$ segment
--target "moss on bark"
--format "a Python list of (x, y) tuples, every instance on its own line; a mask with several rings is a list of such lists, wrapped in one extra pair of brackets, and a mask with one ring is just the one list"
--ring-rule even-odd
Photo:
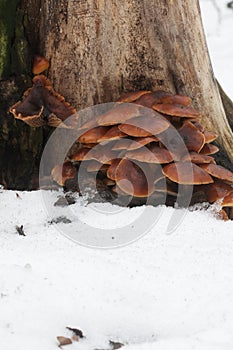
[(43, 144), (44, 134), (44, 130), (31, 128), (22, 122), (14, 119), (8, 112), (10, 106), (21, 98), (24, 90), (31, 85), (31, 60), (30, 49), (24, 34), (24, 27), (25, 15), (24, 10), (19, 7), (20, 0), (0, 0), (0, 102), (0, 183), (6, 184), (7, 188), (16, 189), (32, 189), (37, 187), (38, 168)]

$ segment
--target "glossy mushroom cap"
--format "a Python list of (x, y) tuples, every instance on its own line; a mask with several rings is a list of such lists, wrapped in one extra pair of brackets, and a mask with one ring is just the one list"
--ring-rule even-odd
[(179, 94), (177, 95), (167, 96), (161, 97), (157, 103), (161, 104), (169, 104), (176, 105), (189, 106), (191, 104), (192, 100), (190, 97), (183, 95), (179, 95)]
[(151, 92), (152, 91), (144, 90), (140, 90), (142, 91), (131, 92), (124, 94), (117, 100), (117, 102), (121, 102), (128, 103), (132, 102), (138, 99), (142, 96), (146, 94), (150, 94)]
[(224, 207), (233, 207), (233, 191), (230, 193), (225, 197), (224, 198), (221, 204), (223, 208)]
[(152, 142), (158, 142), (158, 138), (154, 136), (149, 136), (147, 137), (142, 137), (134, 138), (134, 140), (127, 138), (126, 138), (119, 140), (113, 145), (112, 150), (122, 150), (122, 149), (130, 151), (131, 150), (135, 150), (140, 148)]
[(152, 144), (147, 147), (145, 147), (132, 151), (126, 152), (125, 157), (125, 158), (130, 159), (136, 160), (142, 162), (158, 164), (164, 164), (172, 162), (174, 159), (172, 154), (166, 149), (158, 147), (155, 143), (155, 145)]
[(119, 129), (117, 125), (110, 128), (109, 129), (105, 134), (98, 139), (98, 142), (102, 142), (109, 141), (118, 140), (127, 136), (126, 134)]
[(200, 113), (196, 110), (194, 108), (177, 104), (175, 105), (167, 103), (159, 103), (154, 105), (153, 104), (153, 109), (159, 112), (167, 115), (194, 119), (200, 117)]
[(159, 102), (162, 97), (171, 96), (172, 96), (172, 94), (168, 92), (166, 92), (162, 90), (158, 90), (158, 91), (153, 92), (149, 94), (143, 94), (141, 97), (133, 102), (144, 107), (152, 108), (153, 105)]
[(229, 170), (219, 165), (213, 164), (203, 164), (199, 166), (212, 176), (219, 179), (227, 181), (233, 183), (233, 173)]
[(74, 162), (90, 160), (95, 160), (103, 164), (111, 164), (114, 158), (115, 159), (116, 157), (116, 153), (114, 152), (109, 148), (97, 145), (97, 146), (91, 149), (86, 147), (82, 147), (70, 157), (71, 161)]
[(220, 180), (215, 180), (215, 182), (209, 185), (208, 186), (206, 189), (207, 194), (207, 198), (210, 203), (212, 203), (224, 198), (232, 192), (233, 192), (233, 187), (227, 184)]
[(129, 122), (119, 125), (119, 129), (123, 132), (130, 136), (137, 137), (146, 137), (160, 134), (164, 131), (169, 128), (170, 124), (167, 120), (160, 115), (156, 113), (155, 115), (148, 115), (131, 119)]
[(205, 144), (201, 150), (200, 153), (205, 155), (209, 155), (217, 153), (219, 150), (220, 149), (216, 146), (212, 144)]
[(154, 192), (154, 185), (152, 180), (151, 182), (149, 168), (143, 166), (143, 169), (136, 164), (131, 161), (126, 159), (122, 159), (119, 163), (116, 169), (115, 176), (115, 180), (118, 187), (125, 193), (135, 197), (146, 197)]
[(187, 162), (176, 162), (178, 163), (173, 163), (166, 165), (163, 169), (163, 174), (172, 181), (180, 184), (187, 185), (199, 185), (213, 183), (213, 180), (209, 174), (204, 170), (195, 164)]
[(215, 159), (207, 155), (202, 154), (195, 152), (191, 152), (182, 157), (181, 161), (185, 162), (186, 161), (191, 161), (192, 163), (199, 164), (210, 163), (214, 163), (215, 165)]
[(121, 103), (116, 105), (116, 107), (107, 112), (98, 118), (97, 121), (98, 125), (103, 126), (115, 125), (118, 124), (123, 123), (130, 119), (141, 115), (141, 111), (138, 105), (132, 104), (123, 103), (122, 105)]
[(196, 128), (191, 122), (187, 121), (186, 121), (181, 128), (178, 129), (179, 133), (183, 139), (186, 146), (189, 151), (193, 151), (198, 152), (201, 150), (204, 145), (205, 141), (205, 137), (203, 133)]
[(93, 128), (83, 133), (78, 139), (79, 142), (82, 143), (98, 143), (98, 140), (106, 134), (109, 129), (109, 127), (99, 126), (94, 128)]

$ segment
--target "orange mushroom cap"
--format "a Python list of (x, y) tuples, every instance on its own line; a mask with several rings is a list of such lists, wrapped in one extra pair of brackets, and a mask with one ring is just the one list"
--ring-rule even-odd
[(49, 61), (44, 57), (39, 55), (35, 55), (34, 58), (33, 62), (33, 66), (32, 71), (34, 75), (40, 74), (47, 69), (48, 69), (49, 65)]
[(161, 97), (157, 103), (173, 104), (177, 105), (188, 106), (191, 104), (192, 100), (190, 97), (183, 95), (182, 95), (176, 94), (178, 95), (167, 96)]
[(119, 188), (126, 193), (132, 196), (139, 197), (146, 197), (154, 192), (154, 186), (153, 182), (149, 177), (150, 173), (148, 168), (143, 164), (143, 171), (138, 165), (127, 159), (122, 159), (119, 163), (116, 169), (115, 178), (116, 183)]
[(192, 161), (190, 162), (198, 164), (209, 163), (215, 163), (215, 159), (207, 155), (202, 154), (195, 152), (189, 152), (191, 153), (187, 154), (183, 157), (182, 157), (181, 161), (185, 162), (186, 161)]
[(76, 174), (76, 170), (75, 168), (70, 161), (67, 161), (62, 164), (56, 165), (52, 170), (51, 175), (53, 180), (59, 184), (59, 185), (64, 186), (66, 180), (74, 178)]
[(123, 94), (117, 101), (117, 102), (121, 102), (128, 103), (132, 102), (136, 100), (142, 96), (146, 94), (150, 94), (151, 92), (152, 91), (143, 90), (142, 91), (130, 92)]
[(126, 138), (127, 139), (124, 139), (118, 140), (112, 148), (114, 150), (119, 150), (123, 149), (128, 150), (128, 151), (137, 149), (142, 147), (152, 142), (158, 142), (158, 138), (157, 138), (154, 136), (149, 136), (147, 137), (142, 137), (134, 138), (134, 140)]
[(91, 160), (95, 160), (101, 163), (106, 164), (111, 164), (112, 160), (116, 158), (116, 154), (109, 148), (101, 146), (100, 147), (99, 145), (94, 148), (91, 149), (84, 147), (81, 148), (70, 157), (70, 160), (73, 162)]
[(160, 115), (158, 114), (154, 114), (156, 115), (148, 115), (135, 118), (133, 118), (127, 123), (126, 123), (119, 125), (119, 129), (123, 132), (131, 136), (138, 137), (145, 137), (159, 134), (169, 128), (170, 124), (170, 122), (168, 121)]
[(233, 192), (229, 193), (226, 197), (225, 196), (221, 204), (223, 208), (224, 207), (233, 207)]
[(167, 149), (158, 147), (155, 143), (155, 145), (152, 144), (147, 147), (144, 147), (133, 151), (129, 151), (125, 153), (125, 158), (129, 159), (133, 159), (142, 162), (160, 164), (164, 164), (169, 163), (173, 161), (173, 156)]
[(93, 172), (104, 171), (108, 169), (109, 167), (109, 165), (107, 164), (102, 164), (102, 163), (95, 160), (91, 160), (87, 166), (86, 170), (89, 172)]
[(109, 167), (107, 171), (107, 177), (110, 179), (115, 180), (116, 169), (121, 160), (122, 159), (117, 159), (119, 158), (115, 159), (114, 159)]
[(164, 90), (158, 90), (149, 94), (143, 95), (141, 97), (134, 101), (134, 103), (145, 107), (152, 108), (153, 105), (157, 103), (163, 97), (168, 96), (172, 96), (172, 94), (168, 92), (162, 91)]
[(120, 103), (121, 104), (117, 104), (115, 108), (113, 108), (109, 111), (97, 118), (98, 125), (105, 126), (113, 125), (123, 123), (130, 119), (134, 117), (140, 116), (142, 112), (138, 106), (134, 104)]
[(105, 134), (98, 139), (98, 143), (99, 142), (111, 141), (120, 139), (126, 137), (127, 135), (119, 129), (117, 125), (112, 127), (111, 127)]
[(206, 189), (207, 197), (209, 202), (212, 203), (223, 198), (232, 192), (233, 192), (233, 187), (232, 187), (229, 185), (220, 180), (215, 180), (214, 183), (208, 185), (208, 186)]
[(181, 128), (178, 129), (179, 133), (183, 139), (186, 146), (189, 151), (192, 151), (199, 152), (202, 148), (205, 142), (205, 138), (203, 133), (198, 130), (191, 122), (187, 121), (186, 121)]
[(209, 155), (217, 153), (219, 150), (220, 149), (216, 146), (212, 144), (204, 144), (203, 148), (201, 149), (200, 153), (205, 155)]
[(219, 165), (215, 164), (203, 164), (199, 166), (212, 176), (216, 178), (230, 182), (232, 182), (233, 184), (233, 173), (229, 170)]
[(203, 131), (205, 138), (205, 143), (209, 143), (215, 141), (217, 138), (218, 137), (217, 134), (213, 133), (215, 132), (204, 130), (204, 133)]
[(111, 128), (103, 126), (99, 126), (92, 129), (88, 130), (81, 135), (78, 139), (79, 142), (82, 143), (98, 143), (98, 141), (101, 137), (105, 135), (106, 133), (106, 132)]
[(192, 118), (194, 119), (200, 116), (200, 114), (198, 111), (191, 107), (181, 105), (175, 104), (177, 105), (166, 103), (158, 103), (154, 105), (153, 104), (153, 109), (161, 113), (166, 114), (172, 116), (183, 117), (188, 118)]
[(204, 170), (195, 164), (187, 162), (176, 162), (178, 163), (173, 163), (166, 165), (163, 169), (163, 174), (167, 177), (172, 181), (180, 184), (187, 185), (197, 185), (213, 183), (213, 180), (209, 174)]

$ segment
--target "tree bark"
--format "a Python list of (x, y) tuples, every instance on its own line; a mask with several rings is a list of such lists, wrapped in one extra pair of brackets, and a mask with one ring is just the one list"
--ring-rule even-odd
[(31, 189), (36, 188), (36, 181), (42, 148), (44, 130), (29, 128), (23, 123), (14, 119), (8, 112), (10, 106), (20, 99), (24, 90), (31, 84), (31, 59), (27, 41), (24, 35), (23, 17), (24, 13), (18, 6), (19, 0), (0, 0), (0, 102), (0, 184), (12, 189)]
[[(202, 24), (198, 0), (133, 0), (122, 1), (118, 0), (20, 0), (21, 25), (27, 40), (30, 51), (27, 57), (31, 57), (35, 54), (42, 54), (50, 60), (48, 75), (55, 89), (61, 93), (77, 110), (99, 103), (114, 101), (124, 92), (146, 89), (154, 90), (159, 89), (169, 90), (173, 92), (186, 94), (193, 98), (195, 107), (203, 113), (202, 122), (209, 130), (215, 130), (219, 135), (218, 142), (230, 159), (233, 160), (233, 135), (224, 110), (223, 103), (226, 109), (226, 99), (221, 91), (223, 104), (221, 99), (210, 61)], [(34, 147), (38, 147), (36, 154), (40, 154), (44, 140), (41, 131), (29, 131), (38, 135), (39, 143), (35, 142)], [(17, 76), (19, 72), (15, 65), (9, 73)], [(24, 60), (24, 69), (31, 70), (31, 64)], [(20, 129), (30, 130), (20, 122), (15, 122)], [(8, 2), (5, 0), (0, 0), (0, 4)], [(230, 101), (227, 108), (231, 110)], [(227, 111), (228, 116), (233, 112)]]
[[(112, 0), (87, 0), (83, 1), (63, 0), (58, 2), (54, 0), (45, 0), (36, 8), (36, 1), (32, 0), (28, 1), (22, 1), (27, 8), (31, 38), (36, 38), (32, 44), (50, 60), (51, 64), (49, 75), (55, 87), (78, 109), (100, 103), (112, 101), (118, 98), (122, 92), (143, 89), (166, 89), (173, 92), (186, 94), (192, 97), (195, 105), (203, 114), (202, 121), (209, 129), (217, 131), (219, 135), (218, 142), (233, 161), (233, 135), (226, 116), (212, 68), (205, 39), (198, 0), (179, 0), (175, 2), (166, 0), (130, 0), (126, 1)], [(40, 15), (34, 26), (36, 10)]]

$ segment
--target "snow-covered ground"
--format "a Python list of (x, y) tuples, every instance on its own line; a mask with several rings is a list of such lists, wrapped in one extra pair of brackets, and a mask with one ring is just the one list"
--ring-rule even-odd
[[(109, 340), (125, 344), (124, 350), (233, 350), (233, 222), (225, 222), (215, 219), (210, 210), (200, 210), (189, 212), (164, 207), (151, 209), (150, 215), (158, 219), (147, 233), (133, 243), (117, 249), (93, 249), (80, 245), (60, 233), (74, 230), (70, 221), (55, 224), (50, 222), (62, 216), (68, 219), (72, 216), (76, 217), (78, 230), (86, 226), (86, 233), (93, 233), (104, 224), (98, 221), (100, 216), (105, 218), (105, 229), (110, 230), (109, 221), (117, 227), (122, 227), (127, 223), (133, 227), (136, 218), (141, 216), (145, 226), (148, 224), (143, 215), (144, 208), (123, 209), (116, 215), (109, 204), (109, 214), (104, 214), (105, 205), (94, 205), (91, 209), (80, 201), (69, 207), (46, 207), (42, 191), (27, 193), (0, 190), (1, 231), (0, 239), (0, 345), (2, 350), (46, 350), (57, 349), (57, 336), (73, 336), (66, 326), (82, 329), (86, 337), (78, 342), (63, 347), (68, 350), (77, 349), (83, 350), (110, 349)], [(232, 98), (233, 90), (230, 74), (224, 71), (233, 65), (232, 32), (233, 10), (225, 9), (226, 1), (218, 1), (202, 0), (202, 7), (214, 69), (217, 77)], [(171, 234), (167, 235), (167, 224), (172, 215), (177, 212), (184, 214), (177, 230)], [(49, 203), (55, 203), (60, 192), (47, 192)], [(15, 225), (22, 226), (26, 236), (20, 236), (16, 230)], [(221, 22), (214, 6), (215, 2), (221, 9)]]

